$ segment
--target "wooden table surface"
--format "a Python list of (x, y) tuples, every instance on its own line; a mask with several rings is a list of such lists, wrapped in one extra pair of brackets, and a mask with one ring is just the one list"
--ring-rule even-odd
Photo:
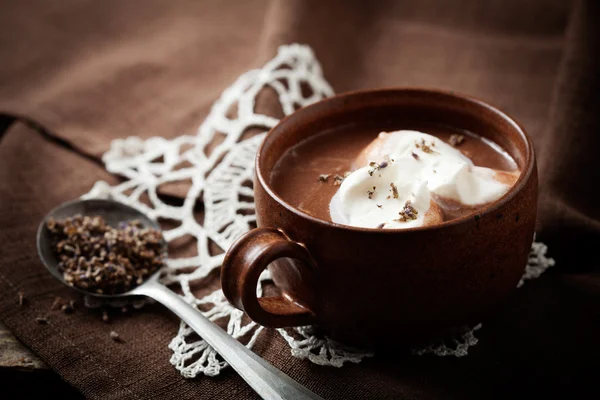
[(12, 333), (0, 322), (0, 371), (6, 368), (25, 371), (48, 370), (48, 367), (34, 354), (16, 339)]

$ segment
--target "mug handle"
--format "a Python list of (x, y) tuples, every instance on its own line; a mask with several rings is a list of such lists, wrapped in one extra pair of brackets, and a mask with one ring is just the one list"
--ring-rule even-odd
[(315, 314), (307, 308), (302, 306), (283, 296), (257, 298), (257, 288), (259, 276), (270, 263), (282, 257), (287, 257), (299, 260), (303, 268), (314, 269), (314, 263), (307, 249), (301, 244), (289, 239), (282, 230), (271, 228), (257, 228), (246, 233), (236, 240), (225, 256), (221, 272), (221, 279), (222, 289), (229, 302), (239, 309), (246, 312), (252, 320), (266, 327), (285, 327), (310, 325), (315, 323)]

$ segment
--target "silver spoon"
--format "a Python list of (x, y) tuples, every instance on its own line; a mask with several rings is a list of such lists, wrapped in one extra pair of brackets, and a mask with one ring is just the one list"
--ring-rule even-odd
[[(68, 286), (88, 295), (105, 299), (112, 299), (133, 296), (147, 296), (161, 303), (182, 319), (226, 360), (233, 369), (264, 399), (323, 399), (295, 381), (248, 349), (218, 326), (204, 316), (194, 307), (185, 302), (182, 298), (158, 282), (159, 271), (146, 280), (143, 284), (126, 293), (114, 295), (99, 294)], [(111, 226), (117, 227), (119, 223), (136, 219), (140, 221), (143, 226), (160, 230), (160, 226), (140, 211), (116, 201), (95, 199), (91, 200), (78, 200), (65, 203), (50, 212), (40, 224), (37, 234), (37, 247), (39, 256), (46, 267), (54, 277), (66, 285), (62, 275), (57, 269), (57, 260), (52, 246), (50, 233), (46, 226), (46, 221), (51, 217), (57, 220), (73, 216), (77, 214), (92, 216), (99, 215)]]

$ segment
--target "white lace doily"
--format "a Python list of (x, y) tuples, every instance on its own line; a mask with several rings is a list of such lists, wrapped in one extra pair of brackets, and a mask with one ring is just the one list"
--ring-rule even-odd
[[(184, 135), (172, 140), (156, 137), (145, 140), (135, 137), (113, 141), (110, 149), (103, 157), (107, 170), (127, 179), (122, 183), (113, 187), (100, 180), (85, 197), (111, 198), (136, 207), (154, 219), (167, 220), (176, 227), (164, 231), (164, 237), (169, 242), (186, 236), (195, 239), (197, 244), (197, 255), (185, 258), (168, 258), (164, 284), (179, 284), (185, 301), (202, 309), (207, 318), (227, 321), (227, 332), (236, 338), (246, 338), (246, 347), (252, 347), (263, 328), (251, 321), (246, 323), (242, 321), (243, 313), (230, 305), (220, 289), (200, 298), (196, 297), (190, 287), (190, 283), (206, 277), (223, 262), (223, 253), (211, 255), (210, 246), (211, 241), (223, 250), (227, 250), (236, 238), (250, 229), (255, 222), (252, 188), (247, 183), (251, 182), (255, 155), (264, 136), (264, 132), (242, 141), (242, 135), (249, 128), (262, 128), (265, 132), (279, 122), (276, 118), (255, 112), (256, 99), (260, 91), (268, 87), (276, 92), (283, 114), (291, 114), (297, 107), (307, 105), (333, 94), (333, 90), (325, 80), (320, 66), (309, 47), (295, 44), (280, 47), (277, 56), (262, 68), (245, 73), (230, 87), (224, 91), (195, 135)], [(373, 354), (345, 346), (315, 334), (310, 327), (277, 330), (289, 345), (293, 356), (321, 365), (341, 367), (346, 361), (356, 363)], [(186, 324), (181, 323), (178, 333), (168, 346), (173, 352), (170, 362), (185, 377), (194, 377), (200, 374), (215, 376), (227, 365), (204, 341), (198, 338)], [(456, 346), (436, 345), (414, 351), (415, 354), (426, 354), (464, 356), (469, 348), (478, 342), (473, 333), (482, 326), (479, 325), (456, 340)], [(183, 181), (190, 183), (183, 205), (178, 207), (163, 203), (157, 193), (158, 186)], [(546, 247), (534, 242), (530, 260), (524, 280), (539, 276), (553, 261), (545, 257)], [(205, 214), (203, 224), (194, 218), (194, 208), (199, 198), (203, 201)], [(208, 155), (205, 149), (218, 135), (222, 140)], [(265, 272), (261, 277), (261, 282), (270, 278)], [(236, 111), (236, 116), (231, 118), (232, 110)]]

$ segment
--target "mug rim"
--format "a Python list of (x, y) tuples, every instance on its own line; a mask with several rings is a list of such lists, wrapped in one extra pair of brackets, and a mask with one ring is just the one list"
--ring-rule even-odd
[[(417, 87), (390, 87), (386, 88), (355, 90), (345, 92), (328, 97), (301, 108), (281, 119), (275, 126), (270, 129), (260, 145), (255, 158), (255, 174), (259, 183), (270, 197), (293, 214), (309, 221), (332, 229), (365, 233), (394, 234), (413, 232), (422, 232), (454, 227), (472, 219), (476, 216), (480, 217), (492, 213), (510, 201), (523, 189), (530, 178), (535, 167), (535, 153), (532, 141), (524, 128), (513, 118), (505, 112), (473, 96), (446, 90)], [(442, 222), (438, 224), (408, 228), (396, 228), (388, 229), (366, 228), (341, 224), (317, 218), (310, 215), (293, 206), (280, 197), (271, 187), (260, 167), (260, 160), (266, 143), (274, 131), (294, 118), (298, 118), (298, 113), (317, 108), (328, 102), (342, 102), (347, 98), (378, 94), (394, 94), (399, 92), (406, 93), (414, 92), (422, 94), (441, 95), (451, 99), (463, 101), (492, 112), (507, 122), (521, 135), (525, 145), (525, 165), (514, 185), (500, 198), (477, 210), (461, 217)]]

